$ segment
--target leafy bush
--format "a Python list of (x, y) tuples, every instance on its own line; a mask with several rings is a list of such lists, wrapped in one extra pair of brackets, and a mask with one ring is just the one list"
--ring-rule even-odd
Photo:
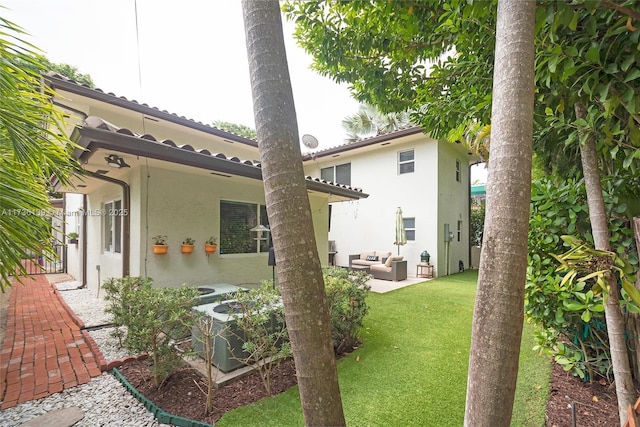
[(236, 323), (244, 336), (238, 337), (244, 340), (243, 350), (249, 354), (242, 362), (246, 364), (253, 364), (256, 370), (260, 373), (267, 395), (271, 396), (271, 374), (282, 359), (291, 356), (291, 349), (284, 314), (284, 308), (280, 294), (270, 281), (264, 281), (260, 287), (245, 293), (238, 293), (235, 297), (241, 308), (240, 312), (233, 315)]
[(485, 211), (485, 202), (473, 202), (471, 208), (471, 242), (473, 246), (481, 246), (482, 242), (484, 229)]
[(366, 283), (370, 276), (364, 271), (353, 271), (342, 268), (330, 267), (324, 269), (324, 279), (331, 322), (333, 344), (336, 354), (340, 355), (352, 351), (360, 342), (360, 332), (364, 318), (368, 312), (369, 308), (366, 302), (366, 297), (370, 288)]
[[(191, 309), (195, 303), (198, 292), (197, 288), (185, 286), (178, 288), (152, 288), (152, 279), (139, 277), (109, 278), (103, 286), (108, 304), (106, 311), (114, 316), (114, 322), (116, 326), (125, 326), (127, 330), (123, 345), (131, 351), (148, 353), (152, 362), (151, 370), (154, 376), (154, 386), (160, 387), (169, 374), (182, 363), (180, 355), (173, 345), (173, 337), (183, 335), (184, 331), (190, 329), (193, 319), (191, 315)], [(122, 338), (119, 332), (117, 337)]]
[[(528, 320), (544, 328), (536, 336), (537, 344), (536, 349), (552, 355), (563, 368), (586, 380), (593, 380), (595, 375), (610, 377), (610, 359), (602, 294), (593, 288), (595, 279), (576, 283), (565, 279), (565, 273), (558, 271), (559, 264), (553, 255), (564, 253), (569, 248), (560, 237), (568, 234), (593, 245), (587, 203), (583, 181), (568, 180), (562, 185), (546, 180), (534, 182), (532, 187), (527, 280), (525, 291), (525, 314)], [(616, 194), (616, 184), (611, 181), (604, 181), (603, 186), (610, 222), (612, 249), (636, 268), (638, 263), (632, 232), (626, 219), (620, 216), (623, 207)], [(623, 291), (625, 310), (635, 309)]]

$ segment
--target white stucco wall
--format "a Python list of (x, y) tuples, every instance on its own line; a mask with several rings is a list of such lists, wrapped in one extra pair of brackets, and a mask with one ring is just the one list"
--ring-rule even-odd
[[(131, 223), (131, 241), (130, 276), (151, 276), (157, 286), (178, 286), (182, 284), (197, 285), (218, 283), (243, 284), (255, 284), (272, 277), (272, 268), (267, 265), (268, 253), (242, 254), (221, 254), (219, 245), (217, 253), (207, 256), (204, 251), (204, 241), (211, 235), (219, 237), (219, 205), (222, 200), (264, 204), (264, 193), (261, 181), (238, 178), (224, 178), (212, 175), (194, 174), (156, 168), (133, 168), (126, 178), (130, 185), (131, 201), (129, 216)], [(97, 290), (99, 278), (101, 285), (108, 277), (122, 277), (122, 254), (104, 252), (103, 247), (103, 217), (89, 215), (87, 219), (88, 248), (87, 259), (87, 287)], [(317, 245), (322, 265), (327, 263), (328, 204), (326, 195), (317, 194), (310, 196), (310, 201)], [(105, 202), (122, 198), (121, 186), (105, 182), (99, 189), (88, 196), (88, 212), (101, 208)], [(169, 253), (165, 255), (153, 255), (152, 237), (159, 234), (168, 235)], [(181, 254), (180, 245), (186, 236), (196, 239), (195, 249), (192, 254)], [(100, 272), (96, 268), (99, 264)]]
[[(447, 246), (444, 232), (445, 224), (449, 224), (450, 230), (453, 234), (453, 238), (449, 244), (448, 258), (449, 274), (458, 272), (459, 261), (462, 260), (465, 269), (469, 267), (469, 166), (468, 156), (465, 150), (455, 144), (447, 143), (440, 143), (438, 151), (438, 201), (437, 205), (438, 211), (438, 251), (439, 255), (436, 266), (441, 275), (445, 275), (447, 271)], [(460, 163), (460, 181), (456, 181), (456, 158)], [(459, 241), (457, 227), (459, 221), (463, 221)]]
[[(458, 260), (462, 259), (466, 269), (468, 265), (468, 153), (461, 147), (443, 142), (439, 143), (423, 135), (419, 134), (395, 140), (389, 146), (380, 146), (354, 154), (348, 151), (335, 158), (320, 158), (305, 165), (305, 173), (318, 178), (322, 168), (351, 162), (351, 186), (362, 188), (370, 197), (357, 201), (333, 203), (329, 240), (336, 240), (336, 265), (347, 266), (349, 254), (357, 254), (364, 250), (385, 250), (397, 255), (398, 247), (393, 244), (395, 237), (395, 214), (397, 207), (401, 207), (404, 218), (415, 218), (415, 239), (400, 247), (399, 253), (408, 261), (408, 275), (414, 276), (423, 251), (428, 251), (436, 275), (446, 275), (446, 254), (444, 240), (444, 223), (449, 222), (455, 235), (449, 249), (450, 266), (449, 273), (458, 272)], [(415, 169), (414, 173), (398, 174), (398, 152), (414, 149)], [(455, 158), (461, 160), (461, 183), (455, 180)], [(460, 242), (457, 241), (457, 222), (460, 218), (463, 228)]]
[(100, 211), (104, 208), (104, 203), (115, 200), (123, 200), (122, 188), (118, 185), (105, 182), (98, 190), (88, 195), (87, 202), (87, 287), (91, 289), (98, 290), (98, 285), (102, 285), (107, 278), (112, 277), (122, 277), (122, 253), (107, 252), (103, 250), (104, 237), (103, 236), (103, 216)]
[[(415, 275), (416, 265), (420, 260), (420, 254), (426, 249), (431, 255), (431, 262), (436, 263), (438, 254), (435, 238), (437, 231), (437, 165), (438, 155), (436, 142), (422, 135), (413, 135), (398, 143), (355, 155), (346, 152), (335, 158), (318, 161), (307, 165), (307, 173), (313, 176), (320, 176), (320, 169), (328, 166), (351, 163), (351, 186), (362, 188), (364, 192), (369, 194), (368, 198), (357, 201), (334, 203), (332, 207), (331, 229), (329, 233), (329, 240), (335, 240), (337, 249), (336, 265), (347, 266), (349, 254), (357, 254), (364, 250), (377, 250), (390, 251), (394, 254), (398, 254), (398, 247), (394, 245), (396, 212), (397, 207), (401, 207), (404, 218), (416, 218), (416, 238), (400, 248), (400, 253), (408, 262), (408, 275)], [(398, 174), (398, 152), (414, 149), (415, 173)]]
[(68, 243), (68, 239), (64, 240), (67, 242), (67, 273), (73, 277), (78, 281), (82, 282), (82, 261), (81, 257), (82, 251), (82, 219), (81, 210), (83, 206), (83, 195), (70, 193), (65, 195), (65, 213), (64, 217), (66, 222), (65, 229), (67, 235), (72, 232), (77, 232), (80, 236), (77, 244)]

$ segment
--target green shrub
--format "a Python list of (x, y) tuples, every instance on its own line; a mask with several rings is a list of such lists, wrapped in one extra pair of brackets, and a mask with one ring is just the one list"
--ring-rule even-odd
[(252, 364), (260, 374), (267, 395), (271, 397), (271, 374), (281, 360), (291, 356), (291, 349), (284, 314), (284, 308), (280, 294), (270, 281), (264, 281), (260, 287), (245, 293), (238, 293), (235, 297), (241, 308), (241, 313), (232, 314), (243, 336), (238, 337), (244, 340), (243, 349), (248, 355), (242, 361), (246, 364)]
[[(569, 249), (560, 236), (569, 235), (592, 244), (591, 230), (586, 196), (583, 181), (568, 180), (560, 185), (549, 180), (539, 180), (532, 185), (527, 280), (525, 291), (525, 314), (528, 320), (542, 327), (542, 331), (536, 332), (537, 350), (550, 354), (564, 369), (585, 380), (595, 380), (594, 376), (611, 377), (610, 354), (601, 292), (592, 292), (593, 280), (577, 283), (563, 280), (565, 273), (558, 271), (559, 264), (553, 255), (558, 255)], [(637, 270), (638, 261), (633, 235), (627, 218), (621, 216), (626, 206), (617, 194), (617, 183), (606, 179), (603, 183), (603, 194), (608, 212), (612, 250), (626, 259)], [(624, 308), (629, 306), (626, 296), (622, 291)]]
[(482, 202), (473, 202), (471, 208), (470, 226), (471, 230), (471, 244), (474, 246), (481, 246), (483, 237), (485, 216), (485, 204), (482, 200)]
[(154, 385), (159, 387), (173, 370), (182, 363), (181, 356), (173, 345), (173, 337), (182, 335), (185, 329), (190, 329), (193, 322), (191, 311), (198, 294), (197, 288), (185, 286), (178, 288), (152, 288), (152, 280), (139, 277), (126, 277), (124, 278), (110, 278), (103, 287), (106, 292), (106, 299), (108, 303), (107, 311), (114, 316), (114, 322), (116, 326), (125, 326), (127, 330), (123, 343), (126, 348), (135, 352), (145, 352), (150, 355), (151, 365), (151, 370), (154, 376)]
[(369, 308), (366, 302), (366, 297), (370, 288), (365, 282), (371, 277), (368, 273), (360, 271), (353, 271), (342, 268), (330, 267), (324, 269), (323, 273), (330, 316), (334, 351), (339, 355), (352, 351), (360, 342), (360, 333), (365, 315), (368, 313)]

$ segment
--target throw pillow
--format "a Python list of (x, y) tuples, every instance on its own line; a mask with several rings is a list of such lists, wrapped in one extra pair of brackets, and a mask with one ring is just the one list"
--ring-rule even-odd
[(386, 261), (385, 266), (387, 267), (391, 267), (393, 261), (401, 261), (403, 260), (403, 256), (389, 256)]
[(366, 259), (368, 261), (377, 261), (378, 258), (379, 257), (371, 255), (373, 256), (367, 256)]

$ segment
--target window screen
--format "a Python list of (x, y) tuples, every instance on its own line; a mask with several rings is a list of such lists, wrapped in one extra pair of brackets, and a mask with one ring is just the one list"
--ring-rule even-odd
[(403, 221), (406, 235), (407, 241), (415, 241), (415, 218), (403, 218)]
[(269, 225), (265, 206), (252, 203), (220, 201), (220, 247), (219, 249), (221, 254), (232, 254), (268, 252), (270, 243), (270, 233), (264, 232), (261, 237), (262, 240), (258, 241), (258, 233), (250, 230), (260, 224), (269, 228)]

